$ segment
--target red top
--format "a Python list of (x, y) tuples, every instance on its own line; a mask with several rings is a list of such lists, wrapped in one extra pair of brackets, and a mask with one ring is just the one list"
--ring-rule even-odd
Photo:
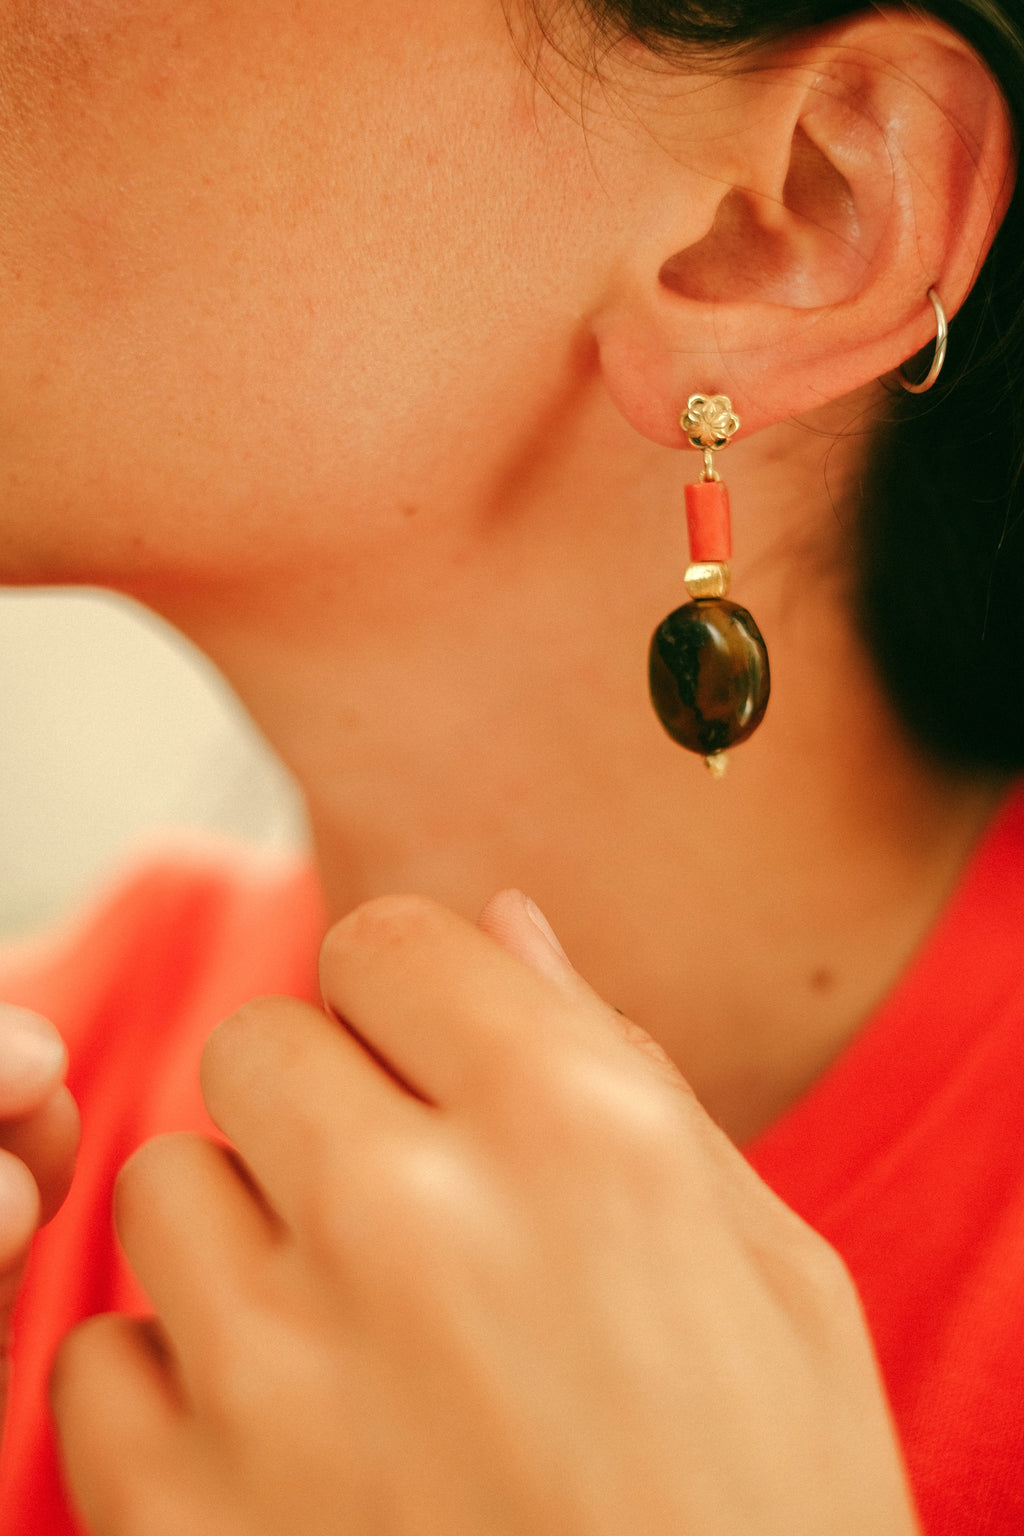
[[(841, 1250), (861, 1289), (929, 1536), (1023, 1536), (1024, 1523), (1024, 799), (1023, 789), (1010, 801), (979, 848), (945, 914), (893, 995), (813, 1091), (750, 1149), (751, 1160), (771, 1185)], [(0, 971), (0, 995), (49, 1015), (66, 1033), (72, 1053), (71, 1083), (84, 1112), (85, 1134), (74, 1190), (61, 1214), (38, 1239), (18, 1316), (14, 1392), (0, 1493), (2, 1536), (68, 1536), (75, 1531), (59, 1489), (43, 1401), (46, 1370), (55, 1342), (74, 1320), (93, 1311), (144, 1306), (112, 1243), (108, 1210), (113, 1173), (137, 1142), (161, 1130), (205, 1128), (196, 1082), (197, 1056), (209, 1027), (249, 997), (270, 991), (315, 997), (314, 958), (325, 920), (308, 870), (268, 872), (235, 856), (153, 863), (55, 948), (17, 956)]]

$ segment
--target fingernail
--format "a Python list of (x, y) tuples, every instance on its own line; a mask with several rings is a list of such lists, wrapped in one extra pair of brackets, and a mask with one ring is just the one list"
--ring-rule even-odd
[(9, 1073), (12, 1069), (28, 1079), (45, 1079), (63, 1071), (65, 1063), (65, 1047), (59, 1035), (47, 1022), (25, 1009), (9, 1004), (0, 1003), (0, 1070)]
[(542, 911), (530, 897), (526, 895), (525, 900), (527, 914), (535, 926), (547, 940), (559, 956), (569, 964), (569, 959), (548, 920)]

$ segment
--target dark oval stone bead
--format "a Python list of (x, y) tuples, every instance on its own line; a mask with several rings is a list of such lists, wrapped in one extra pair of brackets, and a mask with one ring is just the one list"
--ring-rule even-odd
[(668, 615), (652, 635), (649, 659), (650, 692), (655, 711), (669, 735), (685, 748), (705, 756), (715, 755), (751, 736), (763, 717), (769, 700), (770, 676), (767, 649), (755, 622), (746, 609), (721, 597), (690, 601)]

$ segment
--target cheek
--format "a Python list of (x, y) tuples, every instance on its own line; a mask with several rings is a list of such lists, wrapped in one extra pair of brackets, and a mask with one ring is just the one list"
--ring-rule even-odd
[(244, 328), (253, 353), (274, 334), (270, 314), (282, 310), (295, 324), (310, 308), (348, 334), (364, 309), (384, 299), (412, 310), (421, 330), (454, 300), (456, 273), (464, 289), (506, 232), (493, 226), (505, 211), (493, 163), (502, 152), (500, 99), (509, 97), (508, 60), (495, 97), (471, 50), (432, 62), (444, 34), (425, 39), (417, 57), (411, 39), (403, 57), (377, 45), (371, 24), (355, 30), (342, 5), (244, 6), (206, 3), (144, 8), (79, 0), (68, 5), (22, 5), (0, 32), (0, 254), (8, 292), (18, 284), (20, 309), (33, 300), (40, 314), (78, 309), (92, 345), (119, 325), (135, 346), (178, 308), (210, 330)]
[[(438, 0), (430, 26), (406, 32), (401, 0), (361, 5), (358, 25), (343, 1), (243, 4), (236, 0), (198, 0), (162, 5), (86, 0), (60, 4), (21, 0), (0, 27), (0, 197), (6, 212), (2, 249), (10, 275), (29, 281), (57, 273), (49, 295), (58, 302), (68, 289), (103, 297), (121, 273), (126, 302), (149, 281), (156, 289), (175, 271), (190, 279), (208, 273), (219, 299), (260, 285), (291, 288), (298, 274), (325, 295), (375, 264), (385, 288), (411, 287), (434, 256), (452, 249), (452, 234), (461, 233), (461, 249), (501, 196), (495, 172), (514, 99), (509, 39), (461, 40), (452, 16), (472, 8)], [(477, 258), (489, 247), (477, 239)]]
[(543, 334), (545, 252), (536, 127), (521, 118), (521, 70), (502, 23), (469, 40), (445, 28), (446, 5), (421, 8), (397, 49), (390, 24), (399, 5), (363, 9), (358, 26), (339, 4), (185, 4), (145, 7), (81, 1), (59, 6), (21, 5), (0, 33), (0, 320), (6, 344), (0, 364), (0, 426), (7, 448), (5, 513), (31, 505), (33, 530), (65, 544), (70, 500), (117, 540), (119, 524), (146, 525), (135, 558), (163, 559), (169, 536), (199, 549), (220, 537), (224, 510), (265, 539), (282, 525), (313, 528), (317, 508), (415, 498), (427, 455), (449, 479), (477, 419), (488, 438), (522, 406), (506, 396), (517, 380), (509, 345), (530, 348), (525, 319)]

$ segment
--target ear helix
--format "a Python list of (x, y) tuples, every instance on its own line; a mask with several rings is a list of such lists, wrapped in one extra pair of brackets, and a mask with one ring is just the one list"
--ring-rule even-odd
[(762, 721), (769, 700), (770, 674), (767, 650), (757, 626), (748, 610), (726, 599), (730, 581), (731, 536), (728, 492), (715, 467), (714, 458), (741, 426), (728, 397), (693, 395), (680, 422), (690, 444), (704, 453), (704, 467), (698, 482), (685, 488), (691, 562), (683, 579), (691, 601), (671, 612), (653, 632), (649, 654), (649, 683), (653, 706), (666, 732), (683, 747), (704, 757), (707, 768), (718, 778), (726, 771), (725, 750), (746, 740)]

